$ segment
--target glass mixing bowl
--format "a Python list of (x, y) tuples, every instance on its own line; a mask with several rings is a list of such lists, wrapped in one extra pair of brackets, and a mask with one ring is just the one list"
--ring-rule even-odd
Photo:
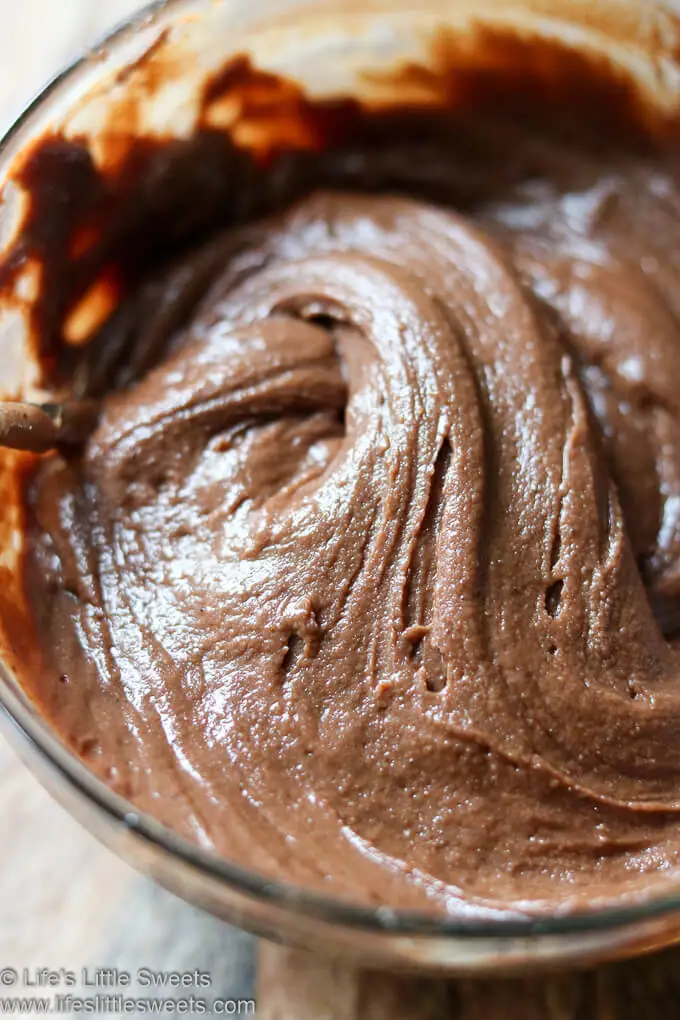
[[(169, 0), (149, 6), (51, 83), (23, 115), (4, 140), (0, 154), (0, 254), (9, 252), (22, 231), (21, 171), (37, 140), (54, 129), (87, 141), (96, 160), (110, 159), (130, 131), (130, 97), (134, 97), (134, 130), (165, 137), (190, 137), (196, 122), (198, 100), (206, 80), (237, 55), (248, 54), (257, 67), (297, 80), (314, 99), (351, 95), (376, 104), (386, 98), (385, 83), (396, 66), (429, 67), (434, 57), (433, 42), (445, 28), (466, 65), (478, 60), (477, 35), (482, 29), (553, 40), (606, 59), (635, 82), (638, 96), (667, 119), (680, 110), (680, 22), (668, 5), (621, 0), (408, 0)], [(667, 945), (680, 936), (680, 880), (662, 896), (613, 909), (537, 919), (466, 921), (349, 905), (253, 874), (178, 837), (110, 791), (51, 733), (17, 682), (17, 663), (26, 669), (32, 650), (22, 626), (22, 599), (18, 579), (21, 539), (11, 455), (5, 453), (0, 467), (0, 699), (6, 731), (32, 770), (63, 805), (107, 846), (180, 896), (243, 928), (311, 950), (343, 955), (367, 965), (443, 973), (497, 972), (544, 964), (592, 962)], [(40, 287), (30, 259), (13, 278), (13, 290), (0, 307), (0, 389), (2, 396), (32, 398), (40, 395), (40, 381), (28, 338)], [(213, 113), (215, 127), (239, 127), (241, 143), (255, 147), (263, 142), (260, 121), (239, 122), (239, 111), (218, 104)], [(424, 105), (436, 98), (436, 74), (411, 77), (411, 101)], [(51, 251), (50, 257), (68, 260), (68, 252)]]

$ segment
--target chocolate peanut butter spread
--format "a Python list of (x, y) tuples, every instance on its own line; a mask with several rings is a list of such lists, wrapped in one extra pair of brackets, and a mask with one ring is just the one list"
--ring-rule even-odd
[(52, 726), (112, 788), (184, 835), (254, 870), (358, 901), (475, 915), (574, 908), (646, 890), (680, 865), (680, 600), (680, 158), (631, 136), (607, 146), (570, 131), (547, 131), (497, 110), (484, 116), (357, 114), (331, 144), (245, 166), (234, 157), (227, 191), (200, 183), (196, 166), (169, 149), (154, 155), (200, 226), (160, 257), (156, 241), (176, 223), (165, 211), (145, 240), (156, 262), (128, 273), (118, 309), (93, 342), (49, 362), (79, 398), (100, 398), (101, 415), (86, 444), (34, 459), (26, 476), (26, 588), (45, 667), (25, 681)]

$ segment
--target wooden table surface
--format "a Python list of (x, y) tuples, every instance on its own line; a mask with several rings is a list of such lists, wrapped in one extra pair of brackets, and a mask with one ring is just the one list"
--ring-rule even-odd
[[(47, 796), (0, 736), (0, 968), (116, 967), (134, 972), (139, 966), (167, 970), (207, 970), (214, 980), (210, 994), (246, 998), (253, 994), (253, 940), (188, 906), (142, 878), (97, 843)], [(680, 1020), (680, 951), (667, 952), (651, 959), (604, 968), (596, 972), (543, 979), (498, 982), (470, 981), (440, 985), (358, 974), (347, 968), (317, 963), (312, 967), (275, 949), (262, 956), (269, 997), (259, 1014), (269, 1020), (406, 1020), (448, 1018), (468, 1020)], [(0, 124), (6, 124), (33, 93), (86, 43), (138, 6), (137, 0), (0, 0)]]

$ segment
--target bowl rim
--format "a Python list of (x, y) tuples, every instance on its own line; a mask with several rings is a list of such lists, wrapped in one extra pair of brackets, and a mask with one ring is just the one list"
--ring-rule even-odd
[[(395, 909), (386, 905), (371, 907), (318, 893), (309, 888), (259, 874), (203, 848), (170, 829), (109, 788), (75, 756), (41, 718), (15, 678), (0, 661), (0, 724), (12, 743), (38, 755), (50, 772), (114, 824), (150, 847), (242, 895), (279, 908), (332, 924), (392, 937), (397, 935), (500, 941), (551, 936), (581, 936), (613, 932), (680, 912), (680, 873), (674, 892), (628, 900), (621, 906), (613, 905), (590, 909), (567, 909), (553, 914), (529, 913), (518, 909), (485, 918)], [(152, 27), (156, 18), (192, 5), (197, 0), (153, 0), (107, 30), (47, 82), (0, 134), (0, 169), (4, 169), (8, 147), (48, 101), (84, 67), (124, 41), (141, 27)], [(498, 908), (480, 906), (491, 915)]]

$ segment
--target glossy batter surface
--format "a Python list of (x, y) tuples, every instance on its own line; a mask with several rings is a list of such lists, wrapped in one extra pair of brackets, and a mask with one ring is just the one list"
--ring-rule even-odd
[(493, 164), (434, 142), (416, 154), (393, 139), (380, 156), (356, 154), (345, 175), (352, 191), (318, 191), (271, 218), (213, 237), (146, 284), (127, 303), (135, 337), (128, 372), (106, 396), (100, 422), (80, 458), (41, 460), (29, 484), (31, 548), (25, 575), (48, 663), (38, 693), (43, 709), (67, 740), (112, 786), (165, 823), (248, 867), (356, 900), (466, 913), (563, 908), (637, 891), (678, 865), (680, 838), (680, 662), (671, 641), (680, 617), (680, 172), (673, 160), (645, 157), (600, 158), (513, 136), (504, 160)]

